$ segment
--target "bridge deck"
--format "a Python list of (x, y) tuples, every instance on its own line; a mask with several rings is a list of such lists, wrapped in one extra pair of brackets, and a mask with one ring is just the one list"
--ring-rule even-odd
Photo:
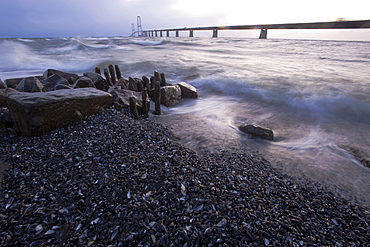
[(359, 28), (370, 28), (370, 20), (361, 20), (357, 21), (344, 21), (324, 22), (302, 23), (273, 24), (249, 25), (224, 26), (212, 26), (204, 27), (180, 28), (160, 29), (146, 30), (143, 32), (162, 31), (176, 31), (199, 30), (237, 30), (260, 29), (336, 29)]

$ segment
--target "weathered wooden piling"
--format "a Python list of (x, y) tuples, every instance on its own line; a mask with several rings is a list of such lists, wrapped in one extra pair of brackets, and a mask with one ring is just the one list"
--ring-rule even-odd
[(151, 89), (150, 84), (148, 77), (144, 76), (142, 77), (143, 87), (146, 88), (148, 89), (146, 90), (150, 90)]
[(164, 73), (160, 73), (161, 78), (163, 86), (166, 86), (166, 82), (165, 75)]
[(104, 75), (106, 79), (107, 83), (108, 81), (109, 86), (112, 86), (113, 85), (111, 80), (110, 77), (108, 70), (109, 69), (104, 68)]
[(95, 67), (95, 70), (94, 68), (95, 73), (99, 74), (100, 76), (101, 74), (101, 69), (99, 67)]
[(122, 79), (122, 76), (120, 68), (118, 65), (115, 65), (115, 69), (117, 78), (118, 81), (121, 77)]
[(160, 82), (160, 86), (165, 86), (165, 84), (163, 82), (161, 75), (158, 71), (154, 71), (154, 78), (155, 82), (158, 81)]
[(137, 88), (138, 92), (142, 92), (144, 87), (143, 88), (143, 84), (142, 80), (138, 79), (136, 80), (137, 82)]
[(116, 78), (114, 66), (111, 64), (109, 64), (108, 67), (111, 78), (111, 80), (114, 86), (115, 83), (116, 84), (117, 81)]
[(144, 88), (142, 91), (142, 106), (143, 116), (144, 118), (148, 118), (149, 116), (149, 111), (147, 101), (148, 94), (147, 93), (147, 88)]
[(161, 99), (160, 82), (158, 81), (157, 80), (154, 84), (154, 97), (155, 107), (155, 111), (153, 111), (153, 114), (160, 115), (161, 115), (161, 107), (160, 109)]
[(135, 119), (139, 119), (139, 115), (136, 102), (136, 98), (134, 97), (130, 97), (129, 100), (131, 113), (132, 113)]

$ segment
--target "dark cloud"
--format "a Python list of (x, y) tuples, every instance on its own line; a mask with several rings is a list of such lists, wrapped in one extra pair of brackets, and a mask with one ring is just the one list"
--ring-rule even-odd
[(2, 5), (0, 9), (0, 37), (31, 37), (80, 36), (128, 36), (131, 32), (131, 27), (132, 23), (136, 23), (136, 18), (139, 14), (142, 18), (142, 26), (145, 28), (152, 28), (171, 27), (174, 25), (182, 26), (182, 23), (185, 18), (179, 11), (173, 11), (171, 7), (173, 0), (108, 0), (104, 1), (96, 0), (65, 0), (61, 1), (53, 0), (11, 0)]

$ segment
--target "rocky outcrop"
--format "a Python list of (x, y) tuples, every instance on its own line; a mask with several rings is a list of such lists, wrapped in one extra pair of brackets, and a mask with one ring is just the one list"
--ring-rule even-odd
[[(119, 109), (125, 108), (129, 108), (130, 107), (130, 103), (129, 98), (134, 97), (140, 108), (142, 105), (142, 94), (141, 92), (137, 92), (125, 89), (110, 88), (109, 92), (113, 97), (113, 105)], [(150, 101), (151, 100), (147, 99), (147, 103), (148, 109), (150, 106)]]
[(95, 86), (93, 82), (90, 78), (83, 76), (84, 77), (80, 77), (75, 83), (72, 87), (75, 88), (85, 88), (90, 87), (95, 88)]
[(172, 107), (180, 103), (182, 99), (181, 94), (181, 90), (180, 86), (176, 85), (177, 86), (167, 86), (161, 87), (161, 104), (166, 106), (167, 107)]
[(53, 69), (49, 69), (45, 71), (43, 75), (44, 79), (46, 79), (51, 76), (55, 74), (56, 74), (67, 80), (70, 83), (68, 84), (72, 84), (80, 77), (76, 74), (72, 73), (68, 73), (61, 71)]
[(53, 91), (57, 85), (64, 85), (69, 86), (67, 79), (63, 78), (59, 75), (57, 74), (53, 74), (53, 75), (49, 77), (44, 81), (42, 83), (44, 86), (46, 91)]
[(44, 92), (46, 91), (42, 83), (35, 77), (27, 77), (23, 79), (22, 79), (18, 85), (15, 89), (16, 90), (20, 92)]
[(0, 107), (6, 107), (7, 105), (6, 99), (8, 94), (12, 92), (18, 92), (14, 89), (10, 88), (3, 88), (5, 89), (0, 89)]
[(97, 89), (104, 91), (108, 91), (109, 87), (109, 85), (107, 81), (99, 74), (94, 72), (86, 72), (88, 73), (84, 73), (84, 76), (92, 80), (93, 83)]
[(256, 137), (272, 141), (274, 137), (273, 131), (270, 129), (264, 128), (257, 126), (249, 124), (244, 124), (239, 126), (239, 130), (240, 130), (255, 137)]
[(20, 135), (28, 137), (36, 135), (40, 135), (47, 131), (48, 131), (80, 121), (86, 116), (99, 112), (103, 108), (109, 107), (112, 102), (112, 96), (108, 93), (92, 88), (82, 88), (78, 89), (62, 90), (41, 93), (34, 93), (18, 92), (8, 94), (7, 103), (13, 119), (15, 131)]
[(183, 98), (191, 98), (196, 99), (198, 98), (198, 94), (197, 89), (193, 86), (185, 82), (180, 82), (176, 84), (179, 85), (181, 89), (181, 94)]

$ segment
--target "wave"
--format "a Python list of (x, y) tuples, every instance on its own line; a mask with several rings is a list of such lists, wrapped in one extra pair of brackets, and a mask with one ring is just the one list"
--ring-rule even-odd
[(333, 88), (331, 92), (328, 88), (323, 88), (319, 85), (313, 84), (307, 85), (301, 89), (302, 85), (290, 88), (285, 85), (278, 85), (274, 87), (256, 84), (239, 78), (227, 78), (219, 76), (207, 76), (209, 77), (195, 79), (191, 83), (199, 89), (205, 97), (216, 95), (220, 97), (227, 96), (235, 97), (237, 101), (245, 102), (259, 106), (283, 114), (308, 117), (320, 121), (335, 121), (342, 120), (360, 122), (366, 123), (370, 121), (370, 100), (365, 99), (361, 96), (352, 95), (347, 93), (337, 92)]
[(144, 46), (156, 46), (165, 44), (169, 42), (171, 42), (165, 39), (161, 39), (159, 40), (131, 40), (130, 43), (133, 44)]

